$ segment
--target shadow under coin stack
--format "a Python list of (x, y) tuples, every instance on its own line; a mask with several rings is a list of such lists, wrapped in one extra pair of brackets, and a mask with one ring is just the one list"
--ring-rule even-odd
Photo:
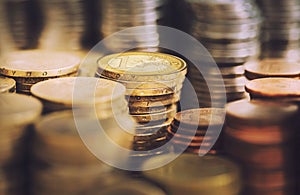
[(10, 194), (14, 195), (26, 193), (28, 185), (27, 162), (28, 164), (28, 133), (29, 131), (28, 126), (37, 120), (41, 113), (42, 109), (42, 104), (36, 99), (25, 95), (15, 94), (0, 94), (0, 130), (1, 128), (0, 137), (0, 155), (1, 153), (0, 162), (0, 194)]
[(179, 112), (175, 115), (174, 119), (171, 124), (168, 128), (168, 137), (174, 145), (174, 149), (179, 148), (180, 152), (186, 148), (185, 152), (198, 154), (203, 153), (218, 154), (222, 152), (221, 140), (222, 138), (220, 134), (222, 130), (223, 123), (225, 118), (225, 113), (224, 109), (220, 108), (202, 108), (196, 109), (186, 110)]
[[(192, 53), (191, 55), (196, 56), (200, 60), (201, 66), (201, 73), (191, 64), (189, 67), (189, 72), (188, 76), (195, 89), (198, 96), (200, 106), (205, 107), (210, 107), (212, 102), (217, 103), (213, 106), (223, 107), (225, 105), (222, 102), (227, 95), (227, 102), (245, 98), (244, 85), (246, 82), (244, 75), (244, 63), (251, 59), (257, 58), (260, 53), (260, 47), (259, 40), (261, 19), (259, 10), (251, 0), (233, 1), (228, 0), (222, 1), (214, 0), (208, 1), (202, 0), (198, 1), (190, 0), (185, 0), (187, 9), (191, 14), (193, 21), (189, 33), (197, 39), (206, 48), (217, 64), (218, 68), (213, 67), (204, 60), (210, 57), (202, 53)], [(209, 85), (210, 90), (206, 86)], [(225, 87), (225, 92), (223, 87)], [(224, 94), (226, 91), (226, 96)]]
[(295, 158), (294, 153), (296, 128), (294, 122), (298, 109), (296, 105), (285, 103), (273, 102), (254, 100), (250, 102), (246, 100), (240, 100), (226, 105), (226, 118), (224, 135), (224, 146), (227, 153), (242, 165), (244, 178), (244, 194), (256, 195), (295, 194)]
[(299, 60), (300, 58), (299, 54), (300, 44), (300, 1), (296, 0), (290, 0), (276, 1), (276, 3), (271, 0), (255, 0), (261, 9), (264, 17), (264, 21), (263, 26), (261, 39), (262, 45), (262, 57), (273, 58), (286, 58), (290, 59)]
[(19, 51), (11, 53), (7, 55), (1, 60), (0, 65), (0, 74), (1, 74), (14, 79), (16, 82), (16, 89), (17, 93), (30, 94), (30, 89), (33, 84), (46, 80), (61, 77), (69, 77), (76, 76), (80, 62), (80, 58), (72, 54), (61, 52), (57, 52), (34, 50), (28, 50), (26, 51)]
[[(121, 52), (125, 50), (135, 49), (141, 51), (158, 51), (159, 42), (160, 38), (158, 32), (157, 25), (168, 25), (168, 9), (169, 0), (149, 0), (145, 1), (131, 0), (114, 1), (108, 0), (102, 0), (101, 3), (101, 24), (100, 31), (104, 37), (108, 37), (114, 33), (118, 32), (118, 34), (115, 34), (113, 39), (109, 38), (104, 43), (107, 48), (108, 49), (114, 52)], [(138, 28), (126, 29), (132, 27), (136, 27), (139, 26)], [(121, 30), (127, 29), (125, 32)]]
[(179, 102), (182, 85), (186, 72), (186, 63), (181, 59), (167, 54), (143, 52), (129, 52), (125, 53), (108, 55), (98, 60), (98, 69), (96, 76), (107, 79), (117, 81), (126, 86), (126, 97), (128, 101), (130, 114), (137, 123), (135, 137), (134, 150), (141, 151), (146, 151), (146, 155), (148, 155), (147, 151), (158, 147), (162, 145), (166, 142), (167, 127), (171, 122), (177, 111), (177, 103)]
[[(183, 154), (178, 157), (169, 153), (168, 155), (164, 155), (153, 157), (144, 163), (143, 168), (148, 171), (143, 172), (144, 176), (154, 182), (159, 183), (166, 190), (167, 194), (178, 195), (186, 194), (193, 195), (221, 195), (219, 194), (228, 195), (236, 195), (240, 194), (241, 186), (241, 181), (239, 167), (234, 163), (224, 158), (215, 156), (206, 156), (200, 157), (196, 155), (188, 154)], [(174, 160), (165, 165), (155, 169), (149, 170), (149, 167), (157, 167), (158, 163), (164, 164), (169, 159), (174, 159)]]
[(14, 79), (0, 76), (0, 93), (14, 93), (16, 90), (16, 83)]
[(280, 77), (291, 78), (300, 79), (300, 63), (296, 62), (290, 62), (285, 59), (278, 59), (266, 58), (259, 61), (252, 61), (245, 64), (245, 74), (247, 78), (247, 79), (251, 80), (256, 79), (270, 77)]

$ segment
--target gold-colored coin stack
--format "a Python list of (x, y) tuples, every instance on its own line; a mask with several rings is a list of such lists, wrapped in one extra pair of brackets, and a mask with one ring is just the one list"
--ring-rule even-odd
[(0, 65), (0, 74), (1, 74), (14, 79), (16, 82), (16, 89), (18, 93), (30, 94), (30, 89), (32, 85), (41, 81), (42, 81), (59, 77), (67, 77), (76, 76), (80, 62), (80, 58), (72, 54), (62, 52), (58, 52), (35, 50), (29, 50), (25, 51), (20, 51), (11, 53), (7, 55), (1, 60)]
[(296, 62), (291, 62), (286, 59), (277, 59), (268, 58), (258, 61), (251, 61), (245, 64), (245, 76), (250, 80), (261, 78), (272, 77), (279, 77), (292, 78), (299, 79), (300, 77), (300, 63)]
[[(173, 161), (166, 165), (159, 168), (144, 172), (144, 176), (155, 182), (160, 184), (167, 192), (167, 194), (174, 195), (190, 194), (191, 195), (218, 195), (222, 194), (227, 195), (235, 195), (239, 194), (241, 187), (241, 181), (239, 168), (236, 164), (224, 158), (215, 156), (208, 156), (200, 157), (196, 155), (188, 154), (182, 154)], [(171, 154), (154, 157), (145, 162), (144, 166), (147, 167), (154, 166), (165, 161), (173, 155)]]
[(27, 150), (27, 136), (29, 131), (28, 126), (34, 122), (38, 118), (41, 113), (42, 109), (42, 105), (36, 98), (30, 97), (24, 95), (16, 94), (0, 94), (0, 130), (1, 128), (0, 137), (0, 151), (1, 155), (0, 160), (0, 194), (20, 194), (26, 191), (28, 175), (26, 175), (26, 164), (28, 160), (26, 155), (28, 151)]
[(242, 165), (244, 178), (244, 194), (254, 195), (269, 194), (295, 194), (295, 159), (294, 152), (296, 127), (294, 123), (298, 112), (298, 107), (294, 104), (257, 100), (247, 101), (246, 99), (226, 104), (226, 119), (224, 135), (224, 146), (227, 153)]
[(181, 59), (171, 55), (159, 53), (143, 52), (126, 52), (124, 53), (108, 55), (98, 60), (98, 69), (95, 76), (116, 81), (117, 81), (126, 86), (126, 97), (128, 101), (130, 114), (138, 124), (136, 128), (136, 133), (134, 145), (134, 150), (145, 151), (155, 148), (164, 144), (166, 140), (167, 128), (177, 111), (177, 103), (180, 99), (180, 94), (186, 71), (186, 63)]
[[(179, 112), (175, 115), (174, 119), (171, 124), (168, 128), (168, 137), (174, 145), (174, 148), (186, 149), (185, 151), (189, 153), (194, 153), (198, 154), (202, 152), (206, 153), (207, 152), (211, 154), (221, 153), (222, 148), (221, 145), (221, 139), (220, 135), (224, 121), (225, 117), (225, 113), (224, 109), (220, 108), (202, 108), (196, 109), (186, 110)], [(202, 147), (202, 150), (199, 148)]]
[(16, 90), (16, 83), (14, 79), (0, 76), (0, 93), (14, 93)]

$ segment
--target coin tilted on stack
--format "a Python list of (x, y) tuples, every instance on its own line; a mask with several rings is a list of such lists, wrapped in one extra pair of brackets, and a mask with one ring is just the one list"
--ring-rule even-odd
[[(205, 107), (211, 106), (211, 102), (216, 102), (217, 106), (223, 107), (222, 102), (226, 96), (223, 95), (226, 91), (228, 103), (229, 102), (246, 97), (243, 86), (246, 81), (244, 75), (244, 69), (243, 64), (251, 59), (256, 59), (260, 53), (260, 46), (259, 41), (261, 18), (260, 13), (257, 7), (251, 0), (233, 1), (227, 0), (223, 1), (215, 0), (209, 1), (201, 0), (197, 1), (191, 0), (185, 0), (187, 12), (189, 12), (192, 20), (191, 26), (188, 32), (190, 34), (203, 44), (218, 66), (220, 71), (206, 63), (205, 60), (210, 57), (206, 54), (193, 52), (191, 55), (196, 56), (196, 59), (202, 58), (201, 67), (201, 73), (191, 64), (189, 67), (190, 70), (188, 76), (196, 91), (199, 99), (200, 106)], [(222, 89), (223, 85), (226, 88), (224, 93)], [(209, 82), (210, 91), (206, 86)]]
[[(241, 181), (239, 167), (234, 163), (224, 158), (215, 156), (206, 156), (200, 157), (196, 155), (188, 154), (182, 154), (173, 161), (166, 165), (159, 168), (143, 172), (144, 176), (159, 184), (166, 190), (168, 194), (177, 195), (187, 194), (196, 195), (217, 195), (221, 194), (228, 195), (235, 195), (239, 194), (241, 187)], [(145, 162), (144, 166), (146, 167), (159, 165), (160, 162), (164, 162), (173, 155), (171, 154), (154, 157)]]
[(34, 50), (28, 50), (26, 51), (19, 51), (11, 53), (7, 55), (1, 60), (0, 65), (0, 74), (1, 74), (14, 79), (16, 82), (16, 89), (18, 93), (30, 94), (30, 89), (32, 85), (41, 81), (42, 81), (59, 77), (69, 77), (76, 76), (80, 62), (80, 58), (75, 55), (67, 53), (61, 52), (48, 51)]
[(1, 128), (0, 137), (0, 151), (1, 155), (0, 160), (0, 190), (6, 192), (2, 194), (19, 194), (25, 191), (27, 178), (26, 172), (27, 152), (27, 147), (26, 138), (28, 131), (28, 126), (37, 120), (41, 113), (42, 109), (42, 104), (35, 98), (24, 95), (6, 93), (8, 94), (0, 94), (0, 130)]
[[(156, 24), (157, 25), (168, 25), (168, 6), (169, 0), (160, 0), (138, 1), (125, 0), (121, 1), (116, 1), (104, 0), (100, 2), (99, 0), (101, 9), (101, 22), (100, 30), (104, 37), (108, 37), (114, 33), (119, 32), (116, 34), (114, 34), (114, 38), (105, 40), (104, 45), (110, 50), (115, 52), (119, 52), (130, 49), (135, 49), (141, 51), (157, 51), (158, 49), (160, 38)], [(139, 27), (137, 28), (127, 29), (131, 27)], [(126, 28), (126, 31), (121, 32)]]
[(300, 77), (300, 63), (296, 62), (291, 62), (285, 59), (266, 58), (258, 61), (251, 61), (245, 64), (245, 73), (246, 77), (250, 80), (261, 78), (270, 77), (279, 77), (294, 78), (299, 79)]
[(124, 53), (108, 55), (98, 60), (98, 69), (95, 76), (116, 81), (117, 81), (126, 86), (126, 97), (128, 101), (129, 109), (131, 115), (138, 124), (136, 128), (135, 149), (138, 150), (148, 150), (161, 145), (166, 142), (167, 127), (171, 122), (177, 111), (177, 103), (179, 102), (182, 85), (186, 72), (186, 63), (181, 59), (171, 55), (161, 53), (141, 52), (126, 52)]
[(16, 90), (16, 83), (14, 79), (0, 76), (0, 93), (14, 93)]
[(299, 26), (300, 18), (300, 2), (297, 0), (291, 0), (279, 1), (275, 3), (270, 0), (255, 0), (261, 9), (264, 17), (264, 21), (263, 26), (261, 39), (262, 43), (262, 57), (268, 57), (275, 58), (273, 57), (281, 58), (285, 58), (299, 60), (300, 36), (300, 24)]
[(225, 117), (225, 113), (224, 109), (220, 108), (202, 108), (198, 109), (194, 109), (186, 110), (179, 112), (175, 115), (174, 119), (171, 124), (168, 128), (168, 137), (174, 145), (175, 151), (178, 147), (182, 149), (186, 148), (185, 152), (192, 153), (197, 153), (195, 154), (203, 153), (218, 154), (222, 152), (221, 139), (220, 135), (224, 121)]
[(226, 105), (226, 115), (224, 135), (224, 146), (227, 153), (241, 164), (243, 168), (245, 190), (245, 194), (294, 194), (295, 186), (295, 158), (294, 153), (296, 129), (295, 119), (299, 108), (293, 104), (267, 101), (255, 100), (250, 101), (244, 100), (240, 100)]

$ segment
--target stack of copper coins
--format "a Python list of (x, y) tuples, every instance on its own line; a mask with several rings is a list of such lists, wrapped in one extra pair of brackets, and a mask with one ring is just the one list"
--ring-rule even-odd
[(98, 59), (98, 69), (95, 75), (103, 78), (113, 80), (121, 83), (126, 86), (126, 97), (128, 101), (130, 114), (137, 123), (135, 140), (134, 145), (134, 150), (146, 151), (164, 144), (166, 140), (167, 127), (171, 122), (177, 111), (177, 102), (179, 102), (182, 85), (186, 72), (186, 63), (181, 59), (171, 55), (159, 53), (143, 52), (128, 52), (120, 54), (114, 54)]
[(177, 147), (181, 150), (186, 148), (186, 152), (199, 154), (200, 153), (208, 153), (212, 154), (221, 153), (221, 142), (220, 135), (224, 121), (225, 117), (225, 113), (224, 109), (220, 108), (202, 108), (196, 109), (186, 110), (179, 112), (175, 115), (174, 119), (171, 124), (168, 128), (168, 137), (174, 145), (175, 151)]
[(0, 93), (14, 93), (16, 90), (16, 83), (14, 79), (0, 76)]
[(282, 59), (278, 58), (279, 59), (271, 58), (268, 58), (257, 61), (251, 61), (245, 64), (245, 73), (246, 77), (250, 80), (261, 78), (270, 77), (279, 77), (294, 78), (299, 79), (300, 77), (300, 63), (296, 62), (291, 62), (286, 59)]
[(256, 0), (256, 1), (261, 9), (264, 17), (264, 21), (263, 26), (261, 39), (262, 43), (262, 57), (268, 57), (275, 58), (273, 57), (282, 58), (286, 58), (290, 59), (299, 60), (299, 50), (300, 46), (299, 42), (300, 38), (300, 28), (299, 24), (300, 20), (300, 2), (297, 0), (291, 0), (279, 1), (275, 3), (271, 0)]
[(28, 126), (37, 120), (41, 113), (42, 109), (42, 104), (35, 98), (24, 95), (16, 94), (11, 94), (0, 94), (0, 130), (1, 128), (0, 137), (0, 151), (1, 155), (0, 160), (0, 188), (1, 194), (21, 194), (25, 192), (28, 185), (28, 177), (26, 169), (26, 165), (28, 162), (28, 145), (27, 138), (29, 130)]
[[(178, 195), (186, 194), (195, 195), (217, 195), (221, 194), (228, 195), (235, 195), (240, 194), (241, 186), (240, 170), (236, 164), (224, 158), (215, 156), (206, 156), (200, 157), (196, 155), (188, 154), (183, 154), (178, 157), (174, 154), (167, 154), (169, 155), (164, 155), (153, 157), (148, 160), (143, 164), (143, 168), (148, 170), (142, 173), (146, 176), (145, 177), (161, 185), (166, 190), (167, 194)], [(164, 166), (151, 170), (150, 167), (156, 167), (160, 163), (164, 163), (169, 159), (174, 159), (174, 156), (176, 159)]]
[(55, 52), (35, 50), (28, 50), (26, 51), (20, 51), (11, 53), (4, 57), (0, 63), (0, 74), (4, 75), (8, 77), (13, 78), (16, 82), (16, 89), (18, 93), (30, 94), (30, 89), (33, 84), (46, 80), (61, 77), (69, 77), (76, 76), (80, 62), (80, 58), (72, 54), (61, 52)]
[(296, 127), (294, 121), (298, 111), (298, 107), (293, 104), (256, 100), (250, 101), (244, 100), (240, 100), (226, 105), (226, 118), (224, 136), (224, 146), (227, 153), (243, 166), (244, 183), (245, 187), (244, 190), (245, 194), (295, 194), (295, 158), (294, 154), (295, 140), (295, 135)]

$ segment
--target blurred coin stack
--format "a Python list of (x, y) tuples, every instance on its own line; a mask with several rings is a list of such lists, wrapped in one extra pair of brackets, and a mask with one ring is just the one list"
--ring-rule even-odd
[(174, 145), (175, 150), (180, 147), (180, 151), (184, 150), (189, 153), (193, 153), (197, 154), (202, 153), (206, 154), (207, 152), (211, 154), (218, 154), (222, 152), (221, 139), (220, 135), (224, 121), (225, 117), (225, 113), (224, 109), (220, 108), (202, 108), (196, 109), (186, 110), (179, 112), (175, 115), (174, 119), (171, 124), (168, 128), (168, 137)]
[(16, 91), (19, 93), (30, 94), (30, 89), (33, 84), (46, 80), (61, 77), (69, 77), (76, 76), (80, 62), (80, 58), (72, 54), (60, 52), (55, 52), (35, 50), (29, 50), (25, 51), (21, 51), (13, 52), (8, 54), (1, 60), (0, 65), (0, 74), (4, 75), (10, 78), (13, 78), (16, 82)]
[(286, 58), (295, 60), (299, 60), (300, 36), (300, 1), (296, 0), (291, 0), (279, 1), (275, 3), (271, 0), (256, 0), (260, 8), (265, 19), (264, 20), (262, 34), (261, 38), (262, 44), (262, 57), (267, 57)]
[[(241, 181), (239, 167), (234, 163), (224, 158), (220, 157), (207, 155), (207, 156), (200, 157), (196, 155), (188, 154), (182, 154), (174, 160), (166, 165), (155, 169), (143, 172), (144, 176), (154, 182), (158, 183), (166, 190), (167, 194), (178, 195), (186, 194), (195, 195), (217, 195), (221, 194), (228, 195), (236, 195), (240, 193), (241, 187)], [(173, 154), (167, 154), (169, 155), (164, 155), (153, 157), (144, 163), (144, 167), (147, 168), (155, 166), (160, 163), (164, 163), (167, 159), (174, 158)]]
[[(107, 0), (101, 1), (101, 23), (100, 30), (103, 36), (107, 37), (121, 30), (118, 34), (114, 35), (113, 39), (109, 39), (104, 42), (105, 46), (110, 50), (114, 52), (121, 52), (125, 50), (133, 49), (141, 51), (158, 51), (159, 42), (160, 36), (159, 38), (158, 30), (156, 25), (168, 25), (168, 9), (169, 0), (148, 0), (146, 1), (132, 0), (115, 1)], [(132, 27), (136, 27), (141, 26), (143, 27), (135, 28), (125, 31), (121, 31), (122, 30)]]
[(272, 77), (279, 77), (292, 78), (299, 79), (300, 77), (300, 63), (296, 62), (291, 62), (285, 59), (266, 58), (258, 61), (251, 61), (245, 64), (245, 76), (250, 80), (261, 78)]
[(294, 121), (298, 110), (297, 106), (292, 104), (275, 102), (254, 100), (250, 102), (246, 100), (240, 100), (226, 105), (226, 112), (225, 135), (224, 146), (227, 153), (242, 165), (244, 178), (244, 190), (245, 194), (257, 195), (266, 194), (295, 194), (295, 158), (294, 154), (296, 125)]
[(82, 0), (52, 0), (50, 1), (46, 0), (42, 0), (41, 2), (44, 15), (44, 26), (42, 34), (39, 41), (39, 48), (42, 49), (79, 50), (83, 48), (82, 42), (83, 40), (87, 41), (85, 36), (90, 27), (89, 26), (89, 13), (87, 13), (87, 6), (86, 1)]
[(0, 76), (0, 93), (14, 93), (16, 90), (16, 83), (14, 79)]
[(146, 52), (128, 52), (120, 54), (114, 54), (103, 57), (98, 60), (98, 69), (95, 76), (116, 81), (117, 81), (126, 86), (126, 98), (128, 101), (130, 114), (137, 123), (135, 140), (134, 145), (134, 150), (145, 151), (155, 148), (164, 144), (166, 140), (167, 127), (171, 122), (177, 111), (177, 104), (180, 99), (180, 93), (186, 72), (186, 63), (181, 59), (167, 54)]
[[(222, 91), (223, 79), (228, 102), (235, 100), (240, 99), (245, 97), (243, 86), (246, 81), (244, 75), (244, 69), (243, 64), (249, 60), (257, 58), (260, 52), (260, 45), (258, 40), (260, 33), (260, 24), (262, 20), (258, 9), (252, 0), (237, 0), (231, 1), (227, 0), (223, 1), (215, 0), (211, 1), (199, 0), (201, 1), (185, 0), (187, 9), (191, 13), (192, 23), (188, 33), (195, 37), (209, 52), (219, 67), (219, 70), (211, 66), (205, 62), (206, 54), (194, 53), (193, 55), (202, 61), (201, 74), (192, 64), (189, 68), (189, 77), (198, 95), (200, 106), (211, 106), (211, 102), (219, 103), (222, 108), (221, 101), (226, 97)], [(210, 90), (205, 86), (208, 82)]]
[(28, 160), (28, 149), (27, 145), (28, 125), (32, 124), (38, 118), (41, 113), (42, 109), (42, 105), (37, 99), (23, 95), (17, 94), (0, 94), (0, 130), (1, 128), (0, 137), (0, 151), (1, 155), (0, 160), (0, 190), (1, 194), (19, 194), (26, 193), (26, 189), (28, 185), (28, 177), (26, 169), (27, 164)]

